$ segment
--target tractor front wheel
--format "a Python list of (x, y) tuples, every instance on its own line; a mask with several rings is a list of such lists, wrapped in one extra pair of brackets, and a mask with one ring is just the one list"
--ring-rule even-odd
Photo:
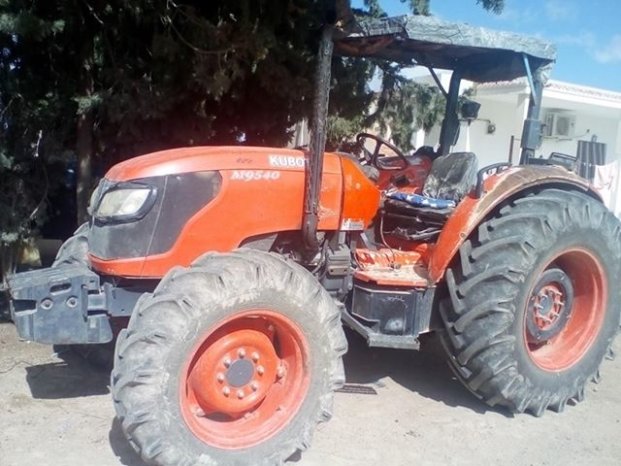
[(112, 377), (112, 391), (118, 417), (131, 444), (147, 462), (160, 465), (221, 464), (251, 465), (280, 464), (296, 452), (308, 447), (316, 423), (330, 419), (333, 393), (344, 381), (342, 358), (347, 346), (341, 326), (339, 309), (329, 295), (307, 270), (278, 256), (255, 251), (241, 250), (233, 253), (207, 255), (187, 269), (173, 269), (162, 281), (153, 294), (142, 296), (135, 308), (127, 329), (119, 334)]
[(452, 367), (460, 380), (475, 394), (491, 405), (503, 405), (515, 412), (527, 411), (539, 416), (548, 408), (561, 411), (569, 399), (582, 400), (587, 382), (599, 376), (599, 367), (619, 326), (621, 289), (614, 281), (621, 276), (621, 228), (616, 218), (600, 203), (582, 193), (548, 189), (511, 201), (500, 208), (496, 215), (480, 225), (477, 232), (462, 245), (458, 259), (447, 272), (447, 285), (450, 297), (440, 309), (445, 326), (443, 341)]

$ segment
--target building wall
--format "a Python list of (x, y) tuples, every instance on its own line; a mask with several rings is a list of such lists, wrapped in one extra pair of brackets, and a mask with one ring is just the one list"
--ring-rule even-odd
[[(470, 124), (462, 123), (460, 135), (456, 150), (467, 150), (473, 152), (477, 155), (480, 167), (495, 163), (509, 161), (511, 136), (519, 137), (516, 127), (516, 119), (519, 109), (516, 104), (486, 99), (477, 99), (481, 105), (479, 113), (479, 118)], [(519, 160), (519, 140), (515, 145), (513, 156), (514, 163)], [(490, 133), (487, 128), (491, 125), (495, 127), (494, 131)]]
[(560, 152), (572, 155), (576, 155), (578, 140), (591, 140), (592, 136), (597, 136), (597, 141), (607, 144), (607, 162), (611, 162), (620, 158), (621, 154), (616, 153), (617, 128), (618, 123), (615, 119), (602, 117), (584, 113), (576, 112), (575, 130), (574, 135), (571, 139), (551, 138), (544, 138), (542, 146), (536, 153), (541, 154), (546, 157), (552, 152)]
[[(512, 162), (519, 163), (522, 127), (527, 107), (527, 100), (525, 94), (515, 94), (499, 100), (493, 98), (475, 97), (481, 105), (478, 119), (469, 124), (462, 123), (459, 140), (452, 151), (471, 151), (477, 155), (480, 167), (495, 163), (509, 161), (511, 136), (514, 136)], [(607, 162), (621, 160), (621, 123), (619, 119), (604, 117), (584, 112), (574, 111), (576, 118), (573, 138), (544, 137), (541, 147), (536, 152), (537, 156), (546, 158), (554, 151), (576, 156), (578, 140), (590, 140), (596, 134), (598, 142), (607, 144)], [(439, 142), (439, 126), (418, 140), (433, 146)], [(546, 111), (546, 102), (544, 96), (542, 116)], [(494, 125), (494, 131), (490, 133), (487, 128)]]

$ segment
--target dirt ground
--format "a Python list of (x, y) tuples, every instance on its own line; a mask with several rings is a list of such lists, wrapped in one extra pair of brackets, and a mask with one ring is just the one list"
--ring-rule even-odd
[[(473, 397), (455, 380), (435, 345), (423, 352), (367, 349), (360, 339), (351, 334), (346, 364), (348, 382), (368, 385), (376, 390), (377, 395), (337, 393), (335, 403), (335, 415), (332, 421), (319, 427), (311, 447), (296, 464), (300, 466), (380, 465), (478, 465), (485, 464), (522, 465), (621, 465), (621, 358), (603, 363), (601, 384), (589, 386), (586, 402), (568, 408), (561, 414), (549, 412), (541, 418), (525, 415), (512, 416), (501, 410), (490, 409)], [(0, 466), (38, 465), (71, 466), (143, 466), (142, 462), (127, 443), (114, 416), (108, 388), (108, 375), (87, 366), (84, 362), (67, 354), (53, 355), (51, 347), (18, 341), (12, 323), (0, 323)], [(621, 351), (621, 338), (617, 338), (615, 349)]]

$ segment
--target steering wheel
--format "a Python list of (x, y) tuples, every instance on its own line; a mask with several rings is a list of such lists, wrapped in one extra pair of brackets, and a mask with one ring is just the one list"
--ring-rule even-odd
[[(356, 141), (362, 149), (364, 158), (367, 164), (371, 165), (381, 170), (401, 170), (410, 165), (410, 164), (403, 152), (391, 143), (376, 135), (363, 132), (356, 135)], [(395, 153), (396, 155), (403, 163), (398, 166), (391, 166), (379, 162), (380, 156), (380, 150), (381, 146), (385, 146)], [(375, 142), (375, 146), (372, 152), (366, 149), (364, 142), (365, 139), (369, 139)]]

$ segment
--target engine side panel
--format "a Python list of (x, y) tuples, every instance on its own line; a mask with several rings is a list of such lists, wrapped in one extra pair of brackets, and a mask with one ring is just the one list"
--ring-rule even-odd
[(380, 203), (380, 192), (376, 185), (362, 172), (359, 164), (346, 157), (341, 158), (343, 170), (343, 201), (340, 225), (340, 230), (364, 230), (369, 226), (378, 211)]

